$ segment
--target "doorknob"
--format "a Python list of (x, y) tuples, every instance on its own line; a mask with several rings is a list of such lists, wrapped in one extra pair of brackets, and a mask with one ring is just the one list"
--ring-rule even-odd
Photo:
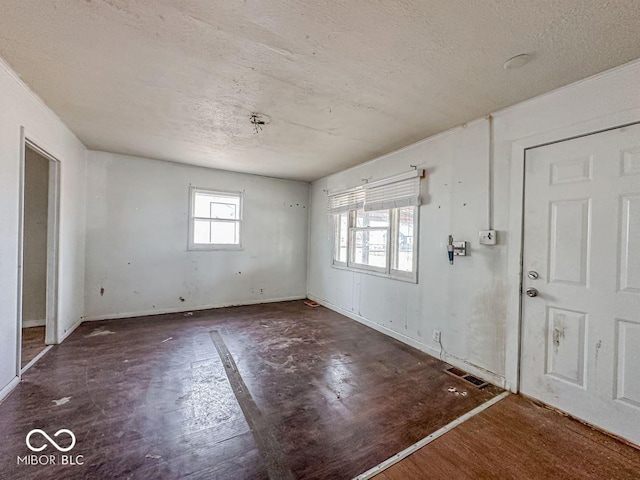
[(533, 288), (527, 288), (525, 292), (527, 296), (531, 297), (535, 297), (539, 294), (538, 293), (537, 289)]

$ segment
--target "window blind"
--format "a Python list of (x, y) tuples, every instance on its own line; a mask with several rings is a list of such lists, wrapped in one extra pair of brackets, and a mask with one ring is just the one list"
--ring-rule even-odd
[(420, 180), (424, 175), (424, 170), (416, 170), (381, 180), (362, 186), (340, 192), (329, 194), (328, 213), (333, 214), (355, 209), (364, 208), (365, 211), (371, 211), (420, 205)]
[(364, 189), (360, 187), (360, 188), (330, 195), (329, 200), (328, 210), (330, 214), (338, 213), (354, 209), (359, 209), (364, 205), (365, 193)]
[(371, 186), (365, 190), (364, 211), (371, 211), (420, 205), (420, 177), (416, 177), (376, 186)]

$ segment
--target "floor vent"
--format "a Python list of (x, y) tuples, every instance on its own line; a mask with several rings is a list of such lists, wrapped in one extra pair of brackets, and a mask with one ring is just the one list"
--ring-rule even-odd
[(451, 375), (462, 379), (474, 385), (479, 389), (486, 387), (488, 384), (487, 382), (472, 375), (462, 370), (455, 367), (450, 367), (446, 369), (445, 368), (445, 372)]

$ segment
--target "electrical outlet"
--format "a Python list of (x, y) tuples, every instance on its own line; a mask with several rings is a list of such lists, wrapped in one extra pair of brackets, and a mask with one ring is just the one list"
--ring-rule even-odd
[(436, 330), (434, 329), (432, 333), (432, 338), (436, 343), (440, 343), (441, 339), (441, 332), (440, 330)]
[(483, 230), (479, 232), (479, 240), (481, 245), (496, 245), (497, 239), (497, 234), (495, 230)]

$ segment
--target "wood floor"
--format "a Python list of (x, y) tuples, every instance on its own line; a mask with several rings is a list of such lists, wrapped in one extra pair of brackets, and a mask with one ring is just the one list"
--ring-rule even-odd
[(44, 349), (46, 348), (45, 339), (45, 326), (40, 327), (31, 327), (22, 329), (22, 352), (21, 365), (23, 368)]
[[(0, 405), (0, 478), (230, 478), (267, 478), (270, 472), (278, 471), (290, 478), (346, 479), (362, 473), (501, 392), (495, 386), (480, 390), (443, 372), (444, 363), (322, 307), (310, 308), (301, 301), (131, 319), (84, 323), (63, 344), (50, 349), (44, 361), (29, 369), (14, 392)], [(36, 427), (52, 436), (61, 429), (71, 429), (78, 442), (68, 454), (81, 455), (82, 465), (59, 465), (59, 452), (50, 444), (41, 454), (58, 455), (56, 465), (22, 465), (17, 458), (33, 453), (25, 446), (25, 436)], [(32, 438), (36, 448), (52, 443), (36, 433)], [(62, 448), (70, 444), (70, 437), (63, 433), (57, 440)], [(449, 392), (452, 386), (468, 395)]]
[(375, 480), (450, 479), (573, 479), (577, 480), (594, 479), (640, 479), (640, 450), (626, 445), (577, 421), (554, 412), (520, 396), (511, 395), (432, 442), (407, 458), (376, 476)]

